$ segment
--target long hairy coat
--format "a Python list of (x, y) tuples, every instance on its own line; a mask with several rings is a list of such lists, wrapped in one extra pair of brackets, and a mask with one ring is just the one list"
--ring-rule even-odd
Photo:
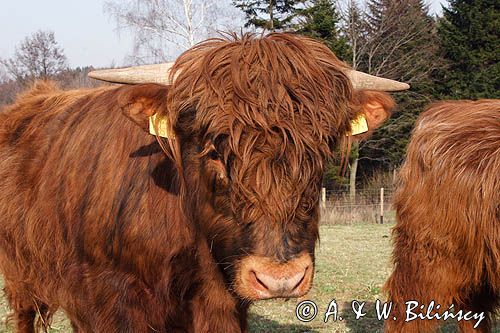
[[(455, 311), (461, 310), (476, 313), (484, 312), (485, 317), (477, 331), (486, 332), (490, 330), (492, 316), (500, 301), (500, 100), (481, 100), (476, 101), (449, 101), (433, 104), (419, 117), (408, 147), (407, 156), (399, 174), (399, 182), (394, 203), (397, 214), (397, 224), (393, 230), (394, 244), (393, 256), (395, 267), (386, 287), (395, 306), (394, 316), (398, 319), (386, 321), (386, 332), (431, 332), (439, 323), (435, 320), (416, 320), (405, 323), (405, 302), (415, 300), (426, 307), (420, 311), (424, 313), (432, 300), (442, 308), (432, 313), (443, 313), (453, 303)], [(465, 332), (473, 331), (474, 321), (460, 321), (461, 330)]]
[[(277, 271), (301, 254), (313, 260), (318, 231), (318, 200), (323, 167), (335, 144), (350, 130), (350, 122), (362, 112), (344, 70), (345, 66), (323, 45), (307, 38), (282, 34), (272, 34), (262, 38), (249, 37), (209, 40), (181, 55), (172, 71), (176, 79), (173, 85), (112, 86), (88, 90), (62, 91), (48, 83), (40, 83), (0, 113), (0, 266), (5, 280), (5, 289), (19, 332), (32, 332), (36, 314), (44, 328), (57, 308), (63, 308), (77, 332), (245, 332), (248, 305), (256, 298), (242, 281), (240, 269), (247, 257), (262, 258)], [(156, 138), (147, 132), (148, 116), (153, 114), (168, 119), (170, 138)], [(314, 267), (308, 267), (308, 278), (300, 292), (305, 293), (310, 288)]]

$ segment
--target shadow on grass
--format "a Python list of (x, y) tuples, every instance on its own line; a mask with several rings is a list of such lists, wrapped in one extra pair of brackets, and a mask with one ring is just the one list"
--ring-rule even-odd
[[(359, 333), (371, 332), (378, 333), (383, 332), (384, 321), (377, 319), (375, 303), (373, 302), (366, 302), (362, 312), (367, 314), (358, 320), (357, 321), (351, 307), (351, 303), (345, 302), (343, 309), (344, 309), (341, 313), (342, 318), (350, 332)], [(453, 333), (458, 332), (458, 326), (456, 321), (452, 320), (441, 321), (437, 331), (441, 333)], [(500, 333), (500, 320), (497, 320), (497, 322), (493, 324), (492, 333)]]
[(254, 333), (276, 333), (274, 332), (283, 333), (318, 333), (320, 332), (308, 326), (297, 324), (283, 324), (273, 320), (268, 319), (262, 316), (254, 314), (251, 314), (249, 320), (249, 332)]
[(383, 332), (383, 328), (384, 320), (377, 320), (375, 304), (376, 303), (367, 301), (363, 308), (363, 313), (366, 313), (366, 315), (356, 320), (356, 315), (352, 310), (351, 303), (345, 302), (343, 306), (343, 311), (341, 311), (340, 315), (345, 323), (350, 332), (359, 333), (373, 332), (374, 333)]
[[(359, 333), (371, 332), (378, 333), (382, 333), (384, 330), (384, 320), (378, 320), (376, 311), (376, 307), (374, 302), (365, 302), (365, 306), (363, 308), (363, 313), (367, 314), (361, 318), (357, 320), (355, 315), (351, 309), (351, 303), (346, 302), (344, 305), (344, 310), (342, 314), (341, 314), (344, 319), (347, 328), (349, 328), (350, 332)], [(444, 333), (448, 333), (457, 332), (457, 327), (456, 322), (451, 321), (443, 323), (441, 326), (439, 332)]]

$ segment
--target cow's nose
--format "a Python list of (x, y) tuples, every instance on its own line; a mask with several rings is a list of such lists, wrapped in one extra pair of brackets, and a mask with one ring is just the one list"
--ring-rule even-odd
[(303, 281), (308, 267), (305, 270), (297, 272), (291, 276), (271, 275), (265, 272), (254, 272), (257, 284), (272, 295), (278, 296), (287, 296), (293, 294), (293, 291), (298, 288)]
[(285, 263), (276, 262), (266, 257), (251, 256), (241, 268), (242, 282), (246, 290), (256, 299), (262, 299), (282, 297), (298, 297), (304, 295), (310, 288), (312, 282), (313, 272), (313, 267), (312, 260), (309, 254), (303, 254)]

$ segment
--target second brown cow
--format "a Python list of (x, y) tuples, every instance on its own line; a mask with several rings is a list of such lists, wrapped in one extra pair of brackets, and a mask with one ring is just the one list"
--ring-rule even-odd
[[(394, 255), (395, 269), (386, 285), (393, 303), (395, 320), (389, 319), (386, 323), (386, 332), (432, 332), (446, 318), (456, 318), (463, 332), (490, 332), (492, 317), (500, 304), (500, 100), (484, 100), (480, 101), (466, 101), (442, 102), (432, 105), (420, 116), (409, 145), (406, 160), (400, 172), (400, 181), (394, 203), (397, 213), (397, 224), (393, 231), (395, 244)], [(454, 317), (444, 317), (445, 312), (456, 313)]]

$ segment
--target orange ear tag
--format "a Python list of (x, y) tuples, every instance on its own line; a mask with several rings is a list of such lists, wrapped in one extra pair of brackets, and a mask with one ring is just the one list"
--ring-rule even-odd
[(155, 114), (150, 117), (149, 118), (149, 130), (150, 134), (161, 137), (166, 138), (171, 138), (174, 136), (170, 134), (167, 118), (163, 117), (157, 117), (157, 114)]
[(367, 121), (364, 114), (360, 114), (358, 117), (351, 122), (351, 133), (346, 134), (349, 135), (356, 135), (364, 133), (368, 131), (369, 130), (368, 126)]

